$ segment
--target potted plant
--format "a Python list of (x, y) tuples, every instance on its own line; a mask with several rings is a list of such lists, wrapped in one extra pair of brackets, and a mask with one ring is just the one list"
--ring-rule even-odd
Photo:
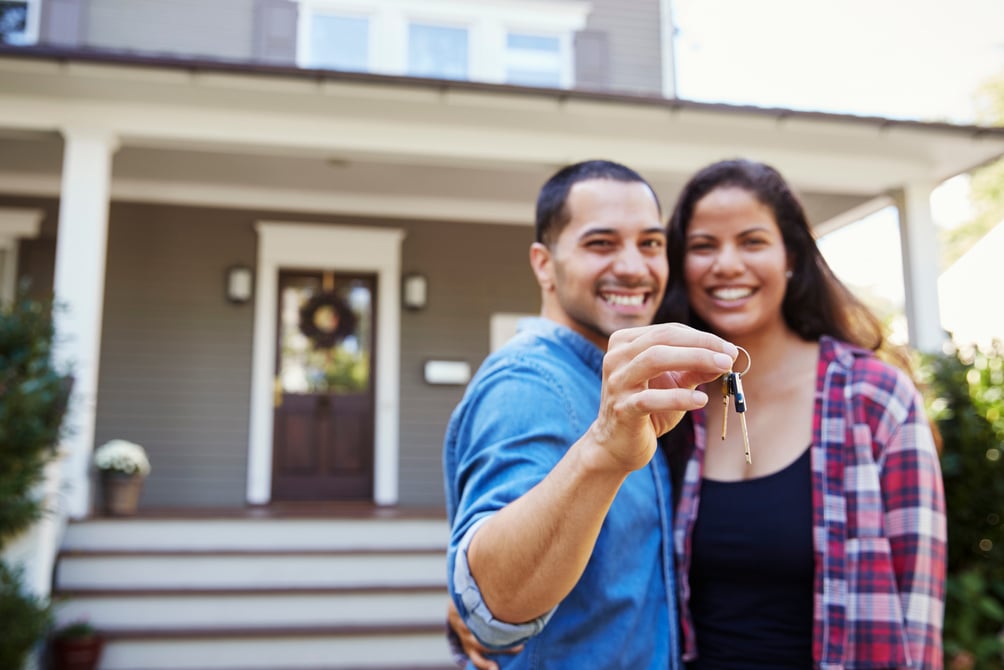
[(94, 670), (98, 664), (103, 646), (103, 639), (93, 625), (85, 620), (77, 620), (56, 629), (52, 635), (50, 647), (51, 665), (52, 670)]
[(128, 516), (136, 513), (144, 480), (151, 470), (150, 462), (143, 447), (132, 442), (117, 439), (107, 442), (96, 449), (94, 455), (94, 465), (100, 473), (103, 497), (103, 508), (105, 513), (114, 516)]

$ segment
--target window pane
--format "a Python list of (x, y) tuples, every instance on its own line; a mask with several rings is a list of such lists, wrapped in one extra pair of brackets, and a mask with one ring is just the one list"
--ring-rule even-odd
[(369, 22), (367, 18), (348, 17), (325, 14), (316, 14), (311, 19), (310, 66), (352, 71), (366, 71), (368, 67)]
[(466, 29), (422, 24), (410, 24), (409, 29), (409, 42), (408, 46), (409, 70), (410, 75), (450, 79), (468, 79), (468, 35)]
[(22, 45), (26, 43), (26, 38), (28, 7), (26, 1), (5, 1), (0, 1), (0, 44)]
[(557, 55), (560, 50), (560, 43), (558, 37), (553, 37), (510, 33), (507, 36), (507, 47), (511, 49), (542, 51)]
[[(280, 297), (280, 349), (279, 376), (282, 391), (288, 393), (359, 393), (368, 391), (370, 387), (373, 311), (372, 280), (361, 278), (337, 280), (333, 291), (324, 291), (320, 277), (304, 276), (287, 280)], [(337, 296), (332, 301), (337, 307), (327, 303), (312, 312), (309, 326), (322, 335), (334, 333), (350, 311), (354, 324), (333, 341), (321, 342), (308, 336), (304, 329), (304, 315), (302, 311), (311, 299), (322, 294)]]
[(558, 37), (510, 33), (507, 35), (506, 78), (507, 83), (535, 86), (560, 87), (562, 80), (561, 42)]

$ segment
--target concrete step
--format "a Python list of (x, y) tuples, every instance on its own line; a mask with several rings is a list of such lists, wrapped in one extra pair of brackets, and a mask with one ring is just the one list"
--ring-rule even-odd
[(252, 629), (355, 626), (443, 626), (447, 600), (444, 587), (426, 588), (275, 591), (147, 591), (115, 592), (77, 591), (60, 593), (65, 602), (56, 611), (57, 622), (64, 624), (85, 617), (98, 628), (121, 631), (167, 631), (175, 629), (213, 629), (225, 622), (227, 626)]
[(401, 586), (446, 586), (445, 551), (401, 552), (320, 553), (114, 552), (88, 551), (61, 554), (55, 572), (54, 584), (57, 589), (135, 590), (140, 589), (238, 589), (317, 588)]
[(346, 670), (381, 669), (441, 670), (454, 667), (441, 625), (435, 629), (396, 629), (388, 627), (378, 630), (229, 631), (225, 630), (191, 632), (179, 631), (168, 634), (135, 633), (124, 635), (108, 631), (99, 670)]
[(341, 551), (406, 549), (415, 550), (445, 550), (448, 543), (449, 529), (445, 520), (437, 518), (351, 519), (290, 519), (268, 518), (228, 519), (168, 519), (123, 518), (119, 519), (96, 519), (70, 523), (61, 545), (64, 551), (91, 550), (172, 550), (183, 548), (189, 551), (238, 550), (295, 551)]

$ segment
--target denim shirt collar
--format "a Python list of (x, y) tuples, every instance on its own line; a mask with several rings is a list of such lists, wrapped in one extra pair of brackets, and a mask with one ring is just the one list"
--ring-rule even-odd
[(588, 339), (575, 331), (552, 320), (542, 317), (529, 317), (518, 320), (517, 333), (531, 335), (559, 342), (566, 349), (582, 360), (589, 368), (598, 374), (602, 373), (602, 365), (605, 352)]

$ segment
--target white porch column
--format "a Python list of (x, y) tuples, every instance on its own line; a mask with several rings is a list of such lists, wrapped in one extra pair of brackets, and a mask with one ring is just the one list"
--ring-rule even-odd
[(41, 222), (44, 212), (37, 209), (7, 208), (0, 208), (0, 305), (12, 303), (16, 295), (16, 287), (18, 252), (18, 239), (37, 237), (41, 226)]
[(69, 515), (73, 518), (85, 517), (89, 511), (90, 491), (88, 473), (93, 444), (102, 319), (112, 155), (118, 147), (118, 139), (110, 132), (88, 128), (63, 128), (64, 150), (54, 282), (56, 338), (55, 357), (58, 366), (71, 369), (75, 379), (72, 398), (65, 418), (63, 446), (68, 453), (64, 473)]
[(905, 307), (908, 325), (910, 346), (924, 352), (938, 352), (947, 338), (940, 322), (937, 281), (939, 272), (937, 237), (930, 204), (930, 197), (935, 184), (927, 182), (913, 182), (905, 186), (897, 196), (903, 263), (905, 294)]

